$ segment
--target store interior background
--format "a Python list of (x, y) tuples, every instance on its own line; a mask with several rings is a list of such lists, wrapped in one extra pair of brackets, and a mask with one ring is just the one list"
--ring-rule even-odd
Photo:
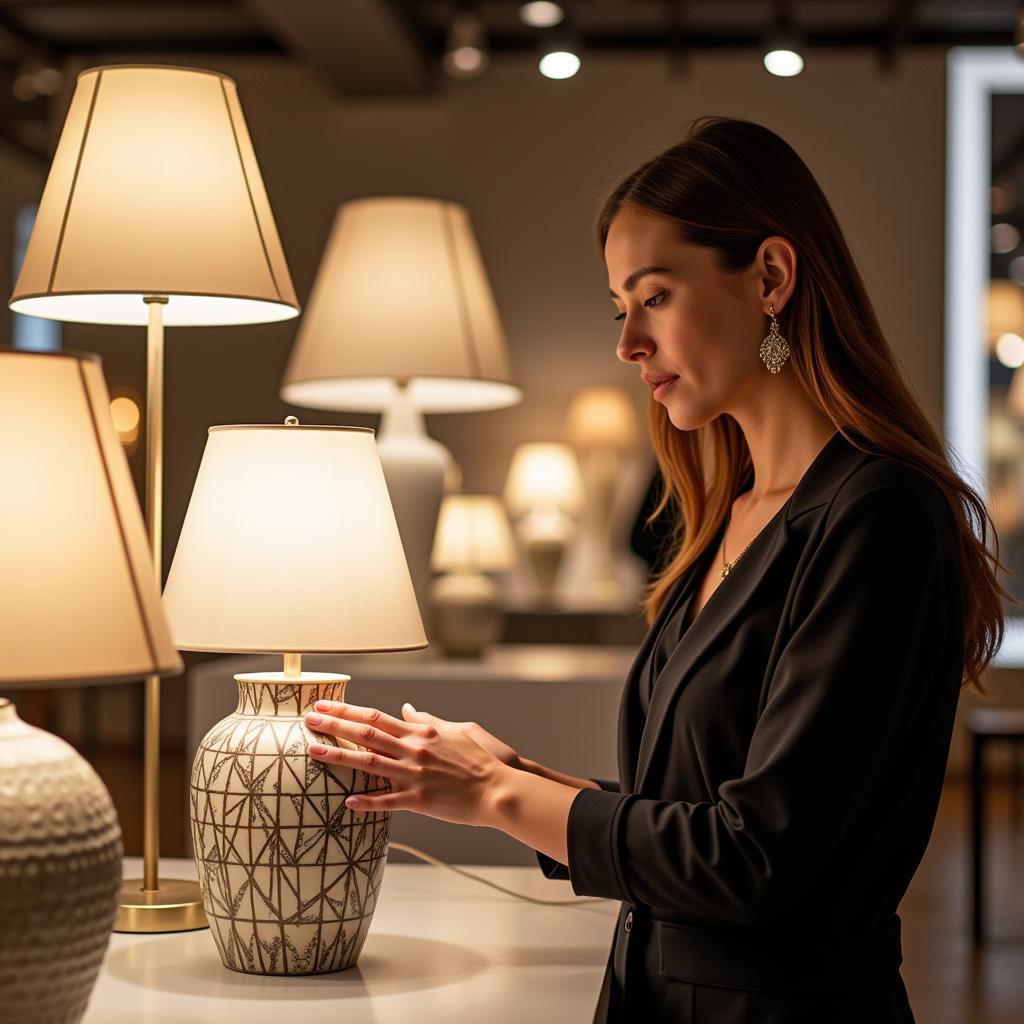
[[(644, 434), (648, 394), (637, 373), (614, 356), (618, 332), (592, 225), (601, 198), (623, 174), (682, 137), (691, 119), (708, 113), (750, 118), (780, 133), (804, 158), (834, 206), (893, 348), (933, 424), (944, 427), (944, 285), (947, 42), (1012, 42), (1013, 4), (801, 3), (792, 6), (822, 34), (859, 17), (884, 46), (809, 46), (804, 73), (786, 80), (765, 73), (755, 41), (776, 7), (769, 3), (687, 3), (692, 18), (720, 16), (753, 41), (750, 47), (597, 46), (584, 51), (581, 73), (562, 82), (538, 75), (535, 50), (526, 44), (494, 49), (487, 72), (466, 82), (446, 77), (439, 68), (437, 25), (455, 5), (352, 2), (347, 23), (343, 3), (296, 3), (294, 24), (282, 28), (283, 9), (268, 3), (0, 3), (3, 85), (11, 86), (21, 60), (35, 55), (52, 61), (64, 76), (58, 93), (25, 103), (4, 94), (0, 106), (0, 276), (13, 283), (19, 213), (38, 200), (78, 70), (108, 63), (164, 63), (216, 69), (234, 77), (300, 302), (306, 301), (337, 206), (351, 197), (397, 194), (432, 196), (463, 202), (470, 214), (507, 335), (513, 372), (525, 395), (521, 404), (496, 412), (428, 416), (428, 432), (450, 448), (462, 469), (464, 491), (500, 494), (513, 449), (524, 441), (563, 440), (567, 401), (582, 386), (613, 384), (630, 392)], [(168, 331), (166, 344), (164, 570), (169, 566), (211, 424), (279, 422), (291, 412), (309, 421), (377, 427), (377, 416), (318, 412), (286, 406), (277, 393), (298, 322)], [(124, 827), (126, 856), (141, 853), (142, 681), (135, 685), (11, 692), (24, 719), (64, 737), (88, 757), (110, 786)], [(187, 772), (185, 676), (162, 684), (162, 855), (185, 856)], [(110, 392), (145, 393), (145, 341), (139, 329), (64, 324), (62, 346), (100, 354)], [(358, 71), (360, 19), (402, 7), (396, 52)], [(1024, 671), (998, 667), (986, 679), (1001, 705), (1024, 706)], [(914, 43), (923, 22), (899, 29), (894, 9), (951, 11), (947, 25), (935, 21), (934, 46)], [(651, 18), (657, 2), (575, 3), (581, 23), (613, 8), (618, 16)], [(638, 611), (601, 624), (608, 639), (638, 643), (645, 629)], [(951, 784), (961, 780), (967, 767), (967, 739), (958, 724), (949, 766)], [(651, 451), (645, 439), (635, 453), (633, 504), (639, 503)], [(579, 617), (563, 631), (562, 642), (594, 639), (594, 627)], [(383, 94), (389, 60), (396, 74), (420, 83)], [(140, 443), (129, 459), (141, 494), (145, 448)], [(0, 345), (13, 343), (11, 314), (0, 319)], [(568, 756), (560, 770), (584, 774), (588, 766)], [(217, 655), (185, 654), (189, 668)], [(504, 18), (512, 4), (481, 3)], [(1013, 129), (1024, 133), (1024, 112), (1015, 107)], [(965, 693), (960, 715), (982, 702)], [(402, 281), (394, 281), (393, 302), (402, 303)], [(502, 723), (482, 721), (500, 735)]]

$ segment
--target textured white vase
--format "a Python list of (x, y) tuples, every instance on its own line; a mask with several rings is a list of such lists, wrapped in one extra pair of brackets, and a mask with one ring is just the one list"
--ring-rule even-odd
[(391, 813), (354, 811), (343, 806), (346, 796), (391, 791), (390, 780), (360, 770), (326, 765), (307, 756), (307, 743), (360, 747), (307, 729), (303, 717), (318, 700), (343, 700), (347, 675), (304, 672), (299, 683), (281, 673), (236, 674), (239, 693), (237, 710), (212, 728), (201, 742), (193, 765), (190, 799), (193, 844), (205, 911), (224, 966), (244, 973), (270, 975), (306, 975), (339, 971), (355, 965), (368, 932), (376, 904), (387, 855)]
[(67, 1024), (82, 1019), (109, 941), (120, 894), (123, 849), (119, 823), (108, 791), (92, 767), (66, 741), (21, 721), (12, 702), (0, 698), (0, 969), (0, 1020), (21, 1024)]

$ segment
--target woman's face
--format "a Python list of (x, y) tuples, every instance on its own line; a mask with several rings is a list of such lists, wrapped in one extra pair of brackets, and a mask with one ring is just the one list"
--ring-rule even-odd
[[(736, 403), (745, 385), (756, 385), (760, 342), (765, 333), (765, 316), (759, 292), (762, 276), (756, 260), (749, 270), (727, 275), (716, 267), (712, 249), (682, 242), (672, 221), (631, 206), (617, 212), (609, 228), (604, 252), (612, 298), (623, 327), (616, 351), (621, 361), (638, 364), (656, 400), (663, 403), (675, 428), (690, 431), (712, 420)], [(654, 386), (664, 378), (674, 378), (668, 385)]]

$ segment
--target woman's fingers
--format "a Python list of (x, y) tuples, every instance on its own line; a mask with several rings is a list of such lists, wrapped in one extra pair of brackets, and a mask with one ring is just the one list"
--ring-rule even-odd
[(360, 745), (393, 757), (399, 758), (409, 751), (401, 739), (377, 726), (310, 711), (305, 717), (306, 724), (313, 732), (344, 738)]
[(369, 773), (408, 782), (418, 779), (422, 772), (418, 766), (406, 764), (373, 751), (359, 750), (322, 744), (310, 744), (307, 751), (315, 760), (331, 765), (337, 765), (365, 771)]
[(365, 707), (344, 702), (323, 700), (315, 702), (316, 711), (332, 717), (362, 724), (367, 724), (394, 736), (403, 737), (423, 731), (422, 726), (393, 717), (376, 708)]

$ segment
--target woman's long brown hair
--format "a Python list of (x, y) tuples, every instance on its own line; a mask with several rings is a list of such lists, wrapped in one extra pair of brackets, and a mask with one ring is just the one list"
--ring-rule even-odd
[[(731, 274), (750, 266), (764, 238), (777, 234), (788, 239), (799, 253), (796, 289), (778, 319), (791, 353), (788, 363), (799, 384), (849, 442), (865, 451), (893, 456), (923, 470), (941, 486), (955, 512), (965, 601), (965, 664), (962, 684), (990, 696), (980, 677), (1001, 645), (1006, 624), (1002, 598), (1015, 599), (997, 582), (998, 536), (983, 499), (953, 469), (945, 444), (914, 397), (887, 342), (833, 210), (807, 166), (785, 141), (763, 126), (736, 118), (704, 117), (692, 122), (686, 138), (641, 166), (617, 185), (602, 205), (597, 222), (598, 243), (603, 254), (611, 221), (622, 207), (638, 207), (674, 221), (684, 242), (713, 248), (720, 270)], [(662, 478), (661, 496), (648, 524), (669, 508), (673, 524), (668, 559), (649, 585), (645, 598), (646, 618), (651, 623), (671, 587), (717, 533), (738, 493), (751, 484), (753, 468), (743, 431), (731, 416), (721, 415), (692, 432), (674, 428), (663, 405), (652, 400), (649, 412), (652, 442)], [(996, 554), (987, 549), (989, 524)]]

